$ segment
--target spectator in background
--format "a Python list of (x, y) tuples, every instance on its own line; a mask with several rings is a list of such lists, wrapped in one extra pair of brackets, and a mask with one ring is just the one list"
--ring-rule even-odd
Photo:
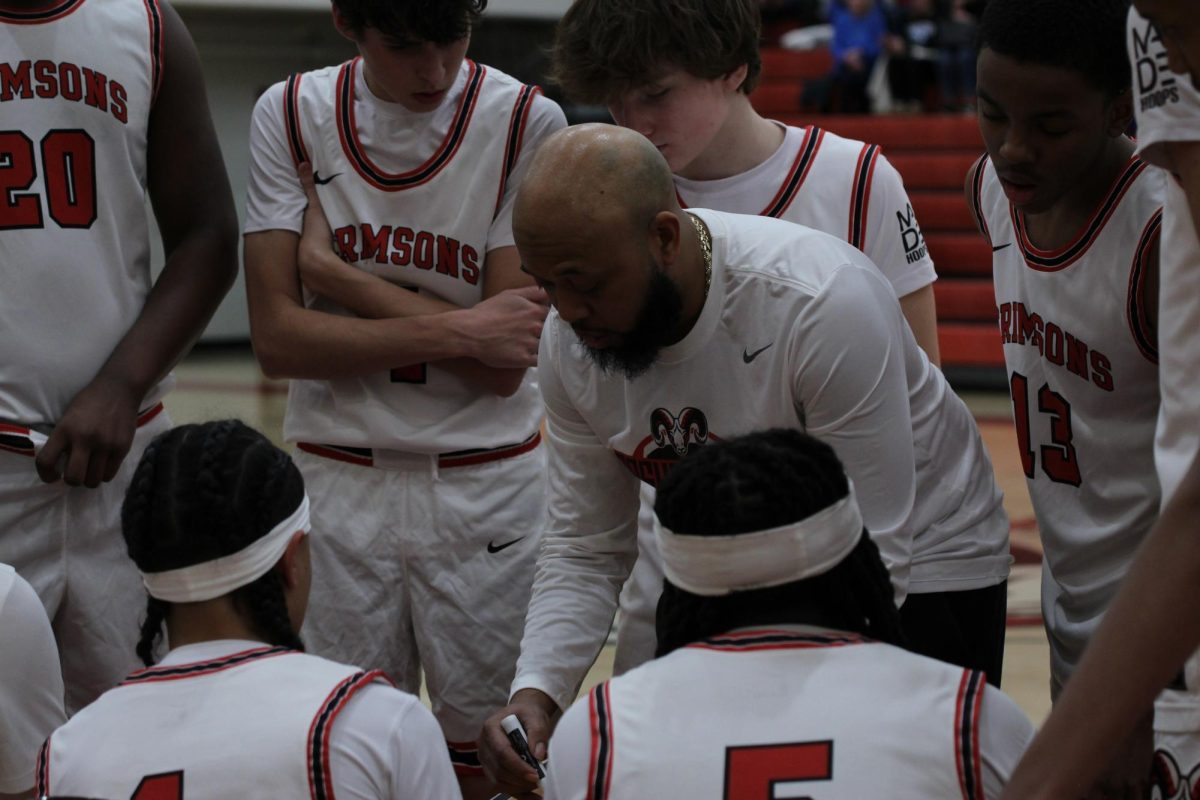
[(888, 15), (889, 23), (884, 45), (889, 56), (888, 75), (890, 89), (895, 106), (898, 110), (915, 111), (923, 108), (930, 110), (928, 104), (932, 89), (938, 84), (939, 53), (937, 48), (938, 19), (934, 0), (911, 0), (903, 5), (897, 4)]
[(946, 8), (939, 15), (936, 45), (939, 52), (939, 78), (942, 105), (946, 110), (961, 111), (974, 111), (976, 87), (975, 83), (977, 54), (975, 44), (978, 26), (977, 8), (982, 6), (969, 0), (951, 0)]
[[(839, 110), (844, 113), (867, 113), (871, 111), (867, 87), (875, 63), (882, 51), (887, 22), (884, 12), (874, 0), (840, 0), (831, 6), (829, 16), (833, 31), (831, 48), (834, 59), (834, 67), (829, 79), (826, 101), (836, 94), (840, 99)], [(824, 102), (822, 110), (828, 111), (830, 103)]]

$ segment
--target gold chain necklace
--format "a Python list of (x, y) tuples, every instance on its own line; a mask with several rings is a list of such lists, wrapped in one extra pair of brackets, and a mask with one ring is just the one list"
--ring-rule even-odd
[(706, 299), (711, 285), (712, 271), (712, 245), (710, 233), (706, 225), (695, 215), (686, 211), (697, 233), (705, 265), (705, 297)]

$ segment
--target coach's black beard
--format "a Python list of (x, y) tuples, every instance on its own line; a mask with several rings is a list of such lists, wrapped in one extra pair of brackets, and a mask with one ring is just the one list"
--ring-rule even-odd
[(648, 370), (655, 362), (662, 348), (667, 344), (681, 317), (683, 301), (679, 288), (663, 271), (654, 267), (646, 295), (632, 331), (625, 335), (622, 345), (602, 349), (584, 348), (593, 362), (606, 374), (618, 368), (629, 381), (637, 378)]

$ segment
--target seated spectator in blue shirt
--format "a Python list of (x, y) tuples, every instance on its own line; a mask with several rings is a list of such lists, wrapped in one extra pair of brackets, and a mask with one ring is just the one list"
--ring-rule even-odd
[(832, 86), (840, 93), (841, 109), (844, 113), (869, 113), (870, 107), (866, 89), (875, 62), (882, 50), (887, 24), (886, 16), (875, 0), (845, 0), (836, 2), (830, 8), (830, 22), (833, 28), (831, 48), (835, 63), (831, 78)]

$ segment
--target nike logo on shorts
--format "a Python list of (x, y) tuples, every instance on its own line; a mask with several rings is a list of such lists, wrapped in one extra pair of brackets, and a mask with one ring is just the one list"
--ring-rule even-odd
[(744, 348), (743, 353), (743, 359), (744, 363), (749, 364), (754, 361), (757, 357), (772, 346), (773, 342), (751, 353), (747, 352)]
[(522, 536), (500, 545), (496, 545), (492, 542), (488, 542), (487, 549), (488, 553), (494, 554), (502, 551), (523, 540), (526, 537)]

